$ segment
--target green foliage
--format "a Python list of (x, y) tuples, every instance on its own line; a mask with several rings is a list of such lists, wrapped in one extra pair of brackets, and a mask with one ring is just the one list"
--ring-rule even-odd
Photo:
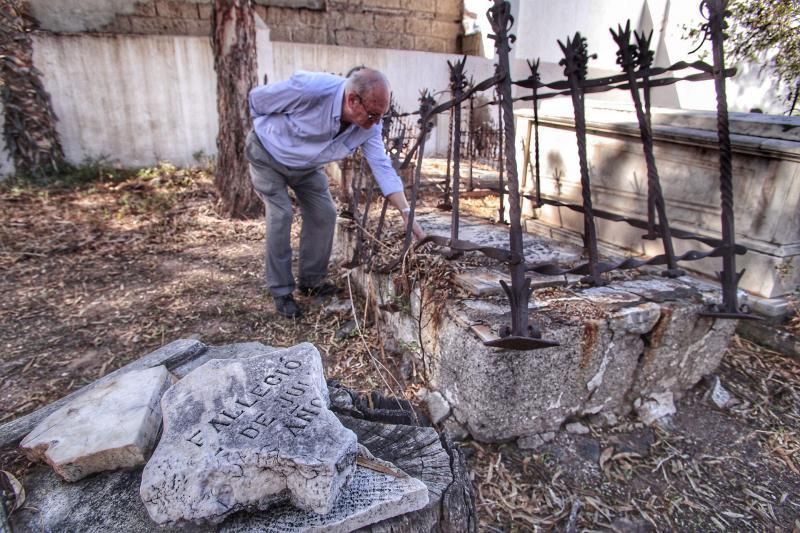
[(798, 111), (798, 94), (800, 90), (800, 2), (796, 0), (734, 0), (730, 5), (729, 40), (726, 46), (729, 56), (736, 60), (746, 60), (761, 64), (773, 72), (780, 83), (787, 88), (787, 101), (788, 115)]

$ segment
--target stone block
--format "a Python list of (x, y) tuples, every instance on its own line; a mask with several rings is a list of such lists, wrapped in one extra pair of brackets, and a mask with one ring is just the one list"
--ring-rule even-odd
[(382, 33), (386, 32), (391, 33), (396, 33), (404, 30), (404, 19), (394, 16), (388, 15), (374, 14), (374, 24), (375, 30)]
[(444, 53), (448, 51), (450, 47), (448, 41), (434, 37), (422, 36), (416, 35), (418, 36), (414, 36), (414, 49), (424, 51), (439, 53)]
[(285, 7), (285, 8), (298, 9), (325, 10), (325, 0), (256, 0), (256, 4), (262, 4), (266, 6)]
[(84, 393), (48, 416), (25, 437), (20, 446), (30, 459), (49, 463), (56, 472), (67, 481), (76, 481), (90, 474), (106, 470), (134, 467), (145, 463), (146, 458), (156, 441), (161, 422), (161, 412), (159, 404), (162, 394), (171, 383), (171, 376), (164, 366), (127, 372), (105, 382)]
[(413, 47), (413, 37), (402, 33), (377, 32), (374, 37), (373, 45), (380, 48), (401, 49), (409, 49)]
[(270, 30), (270, 38), (272, 41), (285, 42), (291, 42), (292, 39), (291, 34), (292, 28), (285, 26), (272, 26)]
[(297, 25), (299, 18), (298, 14), (294, 9), (279, 7), (269, 7), (266, 11), (264, 20), (267, 24), (272, 32), (276, 30), (278, 26), (286, 25), (291, 26)]
[(100, 32), (105, 32), (119, 34), (124, 34), (131, 33), (131, 26), (130, 17), (122, 15), (117, 15), (112, 22), (105, 26), (101, 28)]
[(431, 22), (431, 34), (441, 38), (450, 39), (455, 40), (462, 32), (462, 26), (460, 21), (456, 22), (444, 22), (435, 20)]
[[(213, 10), (213, 6), (209, 4), (198, 4), (197, 9), (198, 7), (198, 17), (202, 20), (210, 20)], [(259, 14), (258, 9), (258, 5), (256, 8), (256, 14)]]
[(143, 34), (184, 35), (210, 35), (210, 20), (169, 18), (155, 17), (136, 17), (132, 16), (130, 19), (132, 33)]
[(410, 34), (417, 36), (432, 36), (431, 27), (432, 21), (422, 18), (416, 18), (408, 17), (405, 22), (405, 31)]
[(155, 4), (156, 16), (168, 18), (188, 18), (186, 19), (198, 18), (198, 11), (197, 4), (175, 0), (158, 0)]
[(374, 8), (372, 7), (380, 8), (399, 9), (404, 7), (404, 3), (403, 0), (363, 0), (363, 6), (365, 9)]
[(349, 29), (370, 31), (374, 30), (374, 21), (372, 13), (357, 12), (355, 13), (345, 13), (344, 20), (345, 28)]
[(351, 30), (335, 30), (335, 36), (336, 44), (342, 46), (364, 47), (366, 42), (372, 37), (367, 32), (363, 32)]
[(458, 0), (436, 0), (435, 5), (436, 18), (445, 18), (460, 23), (463, 16), (463, 2)]
[(143, 471), (140, 494), (151, 519), (160, 524), (208, 521), (219, 522), (232, 513), (244, 509), (266, 509), (289, 498), (294, 506), (320, 515), (330, 512), (342, 488), (355, 468), (357, 438), (328, 410), (329, 400), (319, 352), (309, 343), (245, 359), (211, 360), (175, 384), (163, 397), (164, 431), (159, 445)]
[(133, 14), (139, 16), (152, 17), (157, 15), (156, 7), (154, 1), (137, 1), (135, 7)]
[(433, 13), (435, 10), (435, 3), (430, 0), (406, 0), (402, 5), (411, 13)]
[(299, 20), (301, 24), (307, 27), (318, 28), (324, 28), (326, 25), (326, 17), (324, 12), (317, 11), (315, 10), (303, 9), (299, 11)]
[(305, 27), (291, 28), (291, 42), (300, 43), (326, 44), (327, 40), (327, 32), (319, 28)]

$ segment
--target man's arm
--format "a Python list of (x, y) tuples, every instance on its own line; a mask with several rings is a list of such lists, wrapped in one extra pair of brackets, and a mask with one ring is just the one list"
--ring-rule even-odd
[[(373, 135), (362, 145), (362, 149), (379, 186), (388, 200), (401, 214), (407, 226), (410, 208), (406, 198), (402, 181), (393, 167), (385, 149), (378, 129), (377, 133)], [(425, 233), (415, 219), (412, 228), (413, 235), (419, 240), (425, 237)]]

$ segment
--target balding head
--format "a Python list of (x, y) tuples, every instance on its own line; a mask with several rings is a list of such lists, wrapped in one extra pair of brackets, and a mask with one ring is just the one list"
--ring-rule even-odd
[(385, 76), (379, 71), (365, 67), (352, 71), (345, 84), (345, 95), (343, 105), (343, 122), (354, 123), (363, 128), (370, 128), (385, 114), (389, 107), (391, 95), (389, 83)]
[(364, 67), (356, 70), (347, 78), (346, 89), (351, 91), (365, 98), (373, 96), (376, 91), (388, 94), (390, 93), (390, 87), (387, 79), (381, 72), (373, 69)]

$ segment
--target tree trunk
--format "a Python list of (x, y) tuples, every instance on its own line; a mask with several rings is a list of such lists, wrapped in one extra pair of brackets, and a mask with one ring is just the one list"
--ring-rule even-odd
[(41, 74), (33, 65), (33, 48), (29, 33), (30, 26), (22, 0), (4, 0), (0, 9), (0, 89), (5, 115), (3, 134), (6, 146), (19, 174), (39, 175), (58, 171), (64, 164), (64, 155), (55, 126), (57, 118), (52, 108), (49, 94), (45, 91), (41, 78)]
[(249, 91), (257, 82), (255, 27), (252, 0), (215, 0), (212, 21), (212, 37), (217, 79), (217, 102), (219, 122), (215, 184), (220, 197), (222, 215), (234, 218), (250, 218), (263, 215), (264, 209), (251, 184), (247, 161), (244, 153), (245, 137), (251, 126), (247, 98)]

